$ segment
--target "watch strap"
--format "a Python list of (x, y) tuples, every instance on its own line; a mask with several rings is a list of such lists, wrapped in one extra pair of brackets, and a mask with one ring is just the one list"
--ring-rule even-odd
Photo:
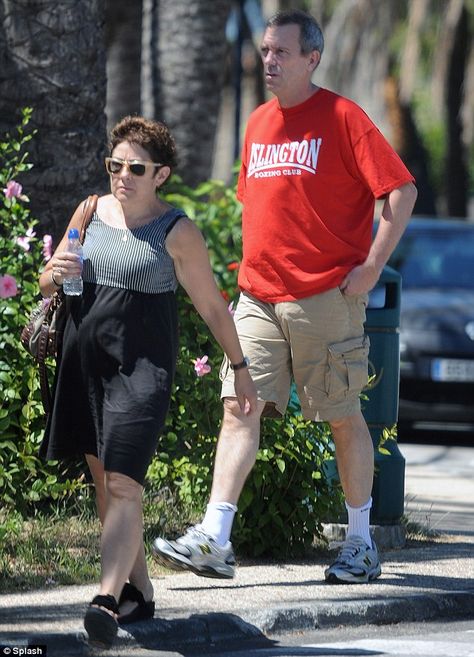
[(245, 356), (243, 360), (239, 363), (235, 364), (230, 363), (230, 368), (234, 371), (236, 371), (248, 367), (250, 363), (249, 358)]

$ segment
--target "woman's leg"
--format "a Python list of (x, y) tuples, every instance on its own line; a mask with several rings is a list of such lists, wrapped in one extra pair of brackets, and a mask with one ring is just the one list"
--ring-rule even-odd
[[(134, 483), (139, 490), (139, 494), (140, 502), (138, 511), (140, 519), (140, 539), (138, 549), (135, 560), (127, 578), (126, 576), (124, 581), (128, 580), (143, 594), (145, 601), (153, 600), (153, 587), (148, 572), (145, 555), (143, 540), (141, 501), (142, 487), (131, 479), (122, 475), (116, 475)], [(97, 457), (87, 454), (86, 459), (93, 478), (96, 492), (96, 504), (100, 520), (103, 526), (105, 522), (109, 507), (108, 500), (110, 499), (114, 500), (106, 490), (106, 475), (102, 464)], [(137, 604), (133, 602), (126, 602), (121, 607), (120, 612), (126, 614)], [(119, 525), (121, 531), (126, 531), (125, 519), (120, 519)], [(109, 477), (113, 473), (107, 473)], [(116, 507), (113, 503), (111, 508)], [(108, 528), (108, 532), (113, 531)], [(120, 596), (120, 591), (116, 600)], [(106, 549), (108, 551), (107, 542)]]
[(95, 596), (86, 611), (84, 618), (84, 625), (91, 644), (107, 648), (111, 646), (117, 634), (119, 620), (123, 612), (117, 607), (121, 592), (135, 563), (143, 538), (142, 503), (142, 486), (130, 477), (114, 472), (105, 472), (105, 479), (100, 474), (100, 468), (94, 463), (93, 468), (98, 479), (99, 491), (105, 480), (105, 515), (100, 492), (97, 501), (99, 513), (103, 515), (103, 524), (101, 540), (101, 577), (99, 595)]
[(105, 494), (105, 472), (102, 464), (96, 456), (90, 454), (86, 454), (85, 457), (94, 482), (96, 501), (96, 508), (102, 526), (104, 523), (106, 507)]
[(101, 576), (100, 593), (113, 595), (118, 600), (124, 584), (129, 577), (139, 553), (143, 540), (142, 499), (142, 486), (129, 477), (116, 472), (105, 472), (106, 510), (101, 539)]

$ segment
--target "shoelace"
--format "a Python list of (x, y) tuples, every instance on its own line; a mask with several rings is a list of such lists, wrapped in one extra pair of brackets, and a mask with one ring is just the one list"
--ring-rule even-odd
[(348, 540), (344, 541), (334, 541), (329, 544), (329, 549), (332, 550), (342, 548), (340, 553), (337, 558), (337, 561), (345, 562), (349, 559), (353, 558), (357, 553), (360, 549), (360, 544), (353, 540)]
[(188, 534), (191, 536), (197, 537), (201, 540), (204, 539), (208, 541), (212, 538), (207, 534), (198, 526), (193, 526), (187, 529), (186, 534)]

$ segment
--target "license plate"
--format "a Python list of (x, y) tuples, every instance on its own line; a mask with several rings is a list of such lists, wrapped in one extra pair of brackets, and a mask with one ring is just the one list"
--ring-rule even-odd
[(432, 361), (431, 366), (431, 376), (433, 380), (438, 381), (467, 382), (474, 382), (474, 360), (450, 359), (437, 359)]

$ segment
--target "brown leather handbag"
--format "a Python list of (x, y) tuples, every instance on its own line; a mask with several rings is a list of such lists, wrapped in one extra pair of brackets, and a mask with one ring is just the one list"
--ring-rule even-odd
[[(68, 313), (68, 305), (62, 287), (48, 299), (41, 299), (33, 310), (27, 323), (21, 331), (20, 340), (25, 349), (30, 353), (38, 364), (40, 379), (41, 395), (44, 409), (47, 415), (50, 411), (52, 402), (46, 362), (48, 358), (56, 358), (61, 345), (62, 335)], [(92, 195), (87, 198), (84, 204), (81, 220), (80, 235), (80, 241), (83, 242), (87, 228), (96, 209), (98, 196)], [(70, 222), (68, 229), (72, 227)]]

